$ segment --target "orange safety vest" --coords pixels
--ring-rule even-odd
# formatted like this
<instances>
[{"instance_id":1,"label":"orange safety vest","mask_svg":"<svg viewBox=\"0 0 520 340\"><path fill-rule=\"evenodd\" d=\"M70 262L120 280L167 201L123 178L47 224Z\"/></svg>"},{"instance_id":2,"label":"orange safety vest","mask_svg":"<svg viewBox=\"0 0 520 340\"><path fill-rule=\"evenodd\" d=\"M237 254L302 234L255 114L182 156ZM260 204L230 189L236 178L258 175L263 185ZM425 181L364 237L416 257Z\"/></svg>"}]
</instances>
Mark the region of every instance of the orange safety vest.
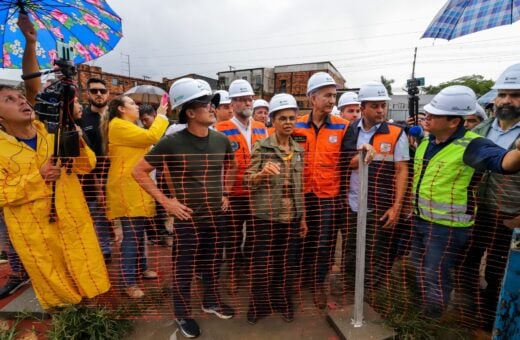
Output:
<instances>
[{"instance_id":1,"label":"orange safety vest","mask_svg":"<svg viewBox=\"0 0 520 340\"><path fill-rule=\"evenodd\" d=\"M275 132L275 128L273 127L269 127L268 129L267 127L268 135L269 136L270 136L274 134Z\"/></svg>"},{"instance_id":2,"label":"orange safety vest","mask_svg":"<svg viewBox=\"0 0 520 340\"><path fill-rule=\"evenodd\" d=\"M337 116L328 115L326 121L316 134L312 119L311 114L299 117L293 135L294 140L299 143L305 150L304 183L304 192L308 193L312 192L317 196L321 198L329 198L337 196L340 192L340 177L341 173L339 160L342 141L348 127L349 122Z\"/></svg>"},{"instance_id":3,"label":"orange safety vest","mask_svg":"<svg viewBox=\"0 0 520 340\"><path fill-rule=\"evenodd\" d=\"M368 202L370 209L375 209L379 211L384 211L394 204L395 194L395 169L394 156L395 148L401 136L404 132L401 127L387 122L383 122L371 138L369 142L374 148L376 153L373 160L369 166L369 173ZM349 164L352 157L357 154L357 143L360 129L358 127L361 118L354 120L348 129L345 138L345 142L342 147L343 157L345 157L345 164Z\"/></svg>"},{"instance_id":4,"label":"orange safety vest","mask_svg":"<svg viewBox=\"0 0 520 340\"><path fill-rule=\"evenodd\" d=\"M216 130L226 135L231 143L238 166L237 176L231 192L231 196L241 196L246 195L250 192L243 186L243 176L250 164L251 158L251 153L249 150L246 139L235 124L231 120L219 122L215 126ZM251 144L252 148L257 141L268 137L267 129L263 123L252 120L251 125L252 132L251 135Z\"/></svg>"}]
</instances>

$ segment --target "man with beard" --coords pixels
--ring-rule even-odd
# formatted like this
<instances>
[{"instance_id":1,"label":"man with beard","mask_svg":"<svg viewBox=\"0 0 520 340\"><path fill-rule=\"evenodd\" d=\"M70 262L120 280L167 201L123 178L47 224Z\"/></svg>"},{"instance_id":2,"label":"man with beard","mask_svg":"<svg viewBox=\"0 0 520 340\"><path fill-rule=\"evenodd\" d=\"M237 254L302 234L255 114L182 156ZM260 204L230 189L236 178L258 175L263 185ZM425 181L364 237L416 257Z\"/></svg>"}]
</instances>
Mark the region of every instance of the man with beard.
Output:
<instances>
[{"instance_id":1,"label":"man with beard","mask_svg":"<svg viewBox=\"0 0 520 340\"><path fill-rule=\"evenodd\" d=\"M465 86L456 85L447 87L434 97L430 103L424 107L426 114L425 130L429 133L429 137L422 140L417 148L414 161L414 174L412 191L415 220L412 243L412 254L410 258L417 271L417 278L423 298L422 309L424 315L433 318L440 318L446 309L451 294L452 282L451 272L464 254L467 242L472 234L476 215L476 188L481 172L488 171L505 174L511 174L520 171L520 139L511 150L507 151L490 140L464 128L464 117L476 113L476 97L473 91ZM511 91L506 93L505 100L511 101L513 97ZM514 220L509 218L507 223L513 224ZM487 232L482 237L490 237ZM498 80L499 85L505 82Z\"/></svg>"},{"instance_id":2,"label":"man with beard","mask_svg":"<svg viewBox=\"0 0 520 340\"><path fill-rule=\"evenodd\" d=\"M505 177L501 174L487 173L480 185L477 197L478 213L468 253L462 266L460 279L463 285L463 291L476 302L475 310L469 311L469 315L476 315L484 329L491 329L495 316L495 312L510 246L512 230L520 227L520 205L517 200L520 193L520 173ZM495 100L496 110L496 117L486 121L472 130L506 149L515 150L515 142L520 136L520 64L515 64L506 69L498 79L493 88L499 91ZM479 270L482 257L487 250L487 260L485 274L487 286L484 290L480 290Z\"/></svg>"},{"instance_id":3,"label":"man with beard","mask_svg":"<svg viewBox=\"0 0 520 340\"><path fill-rule=\"evenodd\" d=\"M244 223L250 227L252 216L250 206L250 194L243 184L243 177L250 164L252 147L259 140L266 138L268 135L265 125L252 119L253 110L252 106L254 93L252 88L247 80L239 79L231 83L229 89L229 96L234 113L234 117L227 121L221 121L215 125L215 129L227 136L231 143L232 149L238 164L238 168L236 178L231 192L224 192L224 196L229 197L230 209L230 221L228 237L226 241L226 245L230 259L231 271L231 292L235 294L236 286L236 269L237 261L240 257L240 248L242 241L242 231Z\"/></svg>"},{"instance_id":4,"label":"man with beard","mask_svg":"<svg viewBox=\"0 0 520 340\"><path fill-rule=\"evenodd\" d=\"M87 86L89 106L84 109L82 118L80 122L80 126L87 138L86 139L90 147L96 155L97 161L95 169L89 174L85 175L82 180L83 189L94 223L99 242L106 262L110 262L111 258L111 247L110 249L111 236L110 231L111 225L106 216L104 194L104 186L109 166L109 160L105 158L105 152L102 132L100 126L106 113L108 106L109 91L104 80L96 78L90 78L87 82Z\"/></svg>"}]
</instances>

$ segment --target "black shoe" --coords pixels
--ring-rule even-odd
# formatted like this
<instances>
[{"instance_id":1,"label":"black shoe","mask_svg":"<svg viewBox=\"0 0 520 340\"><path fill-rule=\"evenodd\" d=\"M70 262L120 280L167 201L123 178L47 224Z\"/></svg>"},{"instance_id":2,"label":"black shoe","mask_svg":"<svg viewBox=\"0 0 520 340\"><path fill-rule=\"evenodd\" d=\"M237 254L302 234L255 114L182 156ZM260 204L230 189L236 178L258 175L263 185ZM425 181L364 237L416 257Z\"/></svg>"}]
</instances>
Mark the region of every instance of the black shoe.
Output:
<instances>
[{"instance_id":1,"label":"black shoe","mask_svg":"<svg viewBox=\"0 0 520 340\"><path fill-rule=\"evenodd\" d=\"M234 315L234 310L229 306L225 304L220 304L220 306L210 307L204 307L204 305L202 305L202 310L206 313L214 314L218 317L222 319L229 319L233 317Z\"/></svg>"},{"instance_id":2,"label":"black shoe","mask_svg":"<svg viewBox=\"0 0 520 340\"><path fill-rule=\"evenodd\" d=\"M5 251L1 251L0 256L0 264L4 264L8 263L8 259L7 252Z\"/></svg>"},{"instance_id":3,"label":"black shoe","mask_svg":"<svg viewBox=\"0 0 520 340\"><path fill-rule=\"evenodd\" d=\"M259 318L255 313L249 312L247 314L247 322L252 325L256 324L258 322Z\"/></svg>"},{"instance_id":4,"label":"black shoe","mask_svg":"<svg viewBox=\"0 0 520 340\"><path fill-rule=\"evenodd\" d=\"M185 337L190 338L194 338L198 337L201 333L201 331L198 325L195 320L191 319L177 319L175 320L181 332Z\"/></svg>"},{"instance_id":5,"label":"black shoe","mask_svg":"<svg viewBox=\"0 0 520 340\"><path fill-rule=\"evenodd\" d=\"M30 282L30 278L26 276L10 276L8 280L4 286L0 288L0 299L2 299L11 295L17 291L18 289L24 285L28 284Z\"/></svg>"},{"instance_id":6,"label":"black shoe","mask_svg":"<svg viewBox=\"0 0 520 340\"><path fill-rule=\"evenodd\" d=\"M289 311L287 312L282 312L282 317L285 322L289 323L293 321L294 321L294 313L293 311Z\"/></svg>"}]
</instances>

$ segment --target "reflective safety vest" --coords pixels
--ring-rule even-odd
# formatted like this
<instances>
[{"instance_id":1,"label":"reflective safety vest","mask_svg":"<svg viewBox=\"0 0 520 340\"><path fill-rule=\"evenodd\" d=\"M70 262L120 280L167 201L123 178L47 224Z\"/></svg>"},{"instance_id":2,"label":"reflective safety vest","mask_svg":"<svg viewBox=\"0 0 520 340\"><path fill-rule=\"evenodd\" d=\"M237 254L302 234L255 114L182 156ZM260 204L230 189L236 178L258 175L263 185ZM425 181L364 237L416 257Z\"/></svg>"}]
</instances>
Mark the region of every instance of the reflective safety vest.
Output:
<instances>
[{"instance_id":1,"label":"reflective safety vest","mask_svg":"<svg viewBox=\"0 0 520 340\"><path fill-rule=\"evenodd\" d=\"M424 156L430 140L425 139L417 148L414 161L414 179L413 184L414 206L419 217L427 221L450 227L471 227L474 223L474 219L476 212L476 204L467 204L475 201L475 191L470 186L475 170L463 162L464 153L470 142L480 136L468 130L463 137L455 140L441 150L431 159L427 163L427 168L423 168L425 163Z\"/></svg>"},{"instance_id":2,"label":"reflective safety vest","mask_svg":"<svg viewBox=\"0 0 520 340\"><path fill-rule=\"evenodd\" d=\"M340 192L340 176L341 174L339 161L341 145L349 123L345 120L339 117L329 115L326 121L321 127L317 134L309 114L298 118L293 134L294 140L300 144L305 150L304 181L304 192L307 193L313 192L317 197L324 198L331 198L337 196Z\"/></svg>"},{"instance_id":3,"label":"reflective safety vest","mask_svg":"<svg viewBox=\"0 0 520 340\"><path fill-rule=\"evenodd\" d=\"M235 182L232 189L231 194L233 196L242 196L248 194L248 190L243 187L243 176L250 164L251 158L251 154L246 139L239 129L231 120L230 120L220 122L215 125L215 129L227 136L231 144L238 165L238 169ZM251 123L251 144L252 148L257 141L268 137L267 129L263 123L252 120Z\"/></svg>"}]
</instances>

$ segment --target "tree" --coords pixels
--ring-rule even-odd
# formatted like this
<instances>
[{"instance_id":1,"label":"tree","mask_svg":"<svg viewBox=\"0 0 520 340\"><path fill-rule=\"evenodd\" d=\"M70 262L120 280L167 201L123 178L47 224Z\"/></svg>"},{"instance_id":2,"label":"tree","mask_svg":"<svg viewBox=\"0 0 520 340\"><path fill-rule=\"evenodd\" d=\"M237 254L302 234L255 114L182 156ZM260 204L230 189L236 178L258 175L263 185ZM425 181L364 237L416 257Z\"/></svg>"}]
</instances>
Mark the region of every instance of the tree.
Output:
<instances>
[{"instance_id":1,"label":"tree","mask_svg":"<svg viewBox=\"0 0 520 340\"><path fill-rule=\"evenodd\" d=\"M385 87L387 90L389 96L393 95L392 89L391 85L396 81L393 79L388 79L381 75L381 82Z\"/></svg>"},{"instance_id":2,"label":"tree","mask_svg":"<svg viewBox=\"0 0 520 340\"><path fill-rule=\"evenodd\" d=\"M469 76L465 76L457 78L447 82L444 82L436 86L431 85L429 86L425 86L423 89L426 94L434 95L441 91L443 88L454 85L463 85L468 87L472 89L478 97L482 96L490 90L494 83L494 81L490 79L486 79L481 75L473 75Z\"/></svg>"}]
</instances>

